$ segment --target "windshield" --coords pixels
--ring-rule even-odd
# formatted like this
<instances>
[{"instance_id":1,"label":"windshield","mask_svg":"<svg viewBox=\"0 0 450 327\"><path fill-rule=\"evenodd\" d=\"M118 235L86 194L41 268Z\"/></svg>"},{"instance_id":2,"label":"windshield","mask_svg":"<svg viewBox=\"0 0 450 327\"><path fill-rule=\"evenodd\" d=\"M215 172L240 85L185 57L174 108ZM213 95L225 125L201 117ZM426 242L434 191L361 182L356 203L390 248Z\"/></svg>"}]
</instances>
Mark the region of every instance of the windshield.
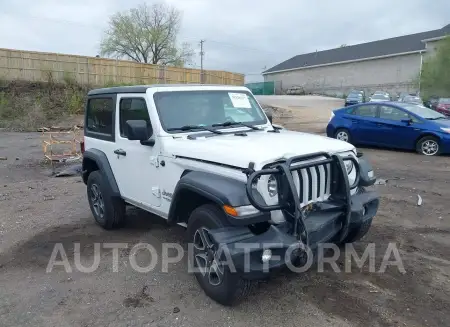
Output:
<instances>
[{"instance_id":1,"label":"windshield","mask_svg":"<svg viewBox=\"0 0 450 327\"><path fill-rule=\"evenodd\" d=\"M380 99L385 100L383 99L389 100L389 96L384 94L374 94L372 97L372 99Z\"/></svg>"},{"instance_id":2,"label":"windshield","mask_svg":"<svg viewBox=\"0 0 450 327\"><path fill-rule=\"evenodd\" d=\"M228 121L235 122L241 122L255 125L259 125L267 123L266 117L251 93L244 91L225 91L221 90L217 91L201 90L203 91L174 91L158 92L154 94L154 101L164 130L175 129L185 126L198 126L213 127L213 125L223 123ZM172 131L170 133L179 133L179 130Z\"/></svg>"},{"instance_id":3,"label":"windshield","mask_svg":"<svg viewBox=\"0 0 450 327\"><path fill-rule=\"evenodd\" d=\"M440 100L439 98L439 103L442 104L450 104L450 98L441 98Z\"/></svg>"},{"instance_id":4,"label":"windshield","mask_svg":"<svg viewBox=\"0 0 450 327\"><path fill-rule=\"evenodd\" d=\"M428 108L424 106L420 105L411 104L403 103L404 104L399 104L400 106L416 115L425 119L427 119L446 118L446 116Z\"/></svg>"}]
</instances>

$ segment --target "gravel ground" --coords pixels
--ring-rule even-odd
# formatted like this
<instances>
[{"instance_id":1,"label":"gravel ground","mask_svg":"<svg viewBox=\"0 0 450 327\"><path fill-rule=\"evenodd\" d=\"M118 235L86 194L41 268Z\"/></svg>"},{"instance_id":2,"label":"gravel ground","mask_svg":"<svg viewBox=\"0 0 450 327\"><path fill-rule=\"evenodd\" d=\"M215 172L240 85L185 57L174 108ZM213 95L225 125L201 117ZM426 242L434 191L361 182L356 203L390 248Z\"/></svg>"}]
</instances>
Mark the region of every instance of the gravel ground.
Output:
<instances>
[{"instance_id":1,"label":"gravel ground","mask_svg":"<svg viewBox=\"0 0 450 327\"><path fill-rule=\"evenodd\" d=\"M268 326L448 326L450 299L450 206L448 202L450 192L448 175L450 162L448 157L428 158L411 153L376 149L362 149L376 168L376 175L387 180L386 185L377 185L381 198L380 210L368 235L355 246L360 255L368 243L376 243L376 265L377 271L389 243L396 243L406 272L402 274L397 267L388 267L385 273L371 273L368 266L354 269L349 273L334 273L328 264L320 274L315 268L303 274L283 273L266 282L259 284L246 301L233 308L222 307L205 296L192 276L188 274L186 261L169 266L169 273L164 273L160 262L150 273L140 273L132 269L128 260L131 246L140 242L151 243L160 254L163 242L178 242L184 245L184 228L168 227L163 220L136 209L131 209L126 227L117 231L104 231L95 224L87 203L85 186L79 177L56 178L50 176L50 169L41 163L40 135L31 133L0 133L0 155L9 159L0 161L0 326ZM117 242L128 244L128 249L120 250L118 272L113 271L111 250L101 249L100 267L90 274L74 270L69 274L59 265L47 274L46 268L56 242L63 245L70 264L74 269L74 243L80 243L81 261L86 267L93 263L94 243ZM294 113L281 124L293 119L310 119L314 123L291 126L296 129L313 131L329 117L329 110L338 104L315 99L316 105L300 101L285 106ZM144 266L150 259L149 252L140 252L136 259ZM342 268L346 261L343 253L337 264ZM417 206L417 194L423 198L423 205Z\"/></svg>"}]
</instances>

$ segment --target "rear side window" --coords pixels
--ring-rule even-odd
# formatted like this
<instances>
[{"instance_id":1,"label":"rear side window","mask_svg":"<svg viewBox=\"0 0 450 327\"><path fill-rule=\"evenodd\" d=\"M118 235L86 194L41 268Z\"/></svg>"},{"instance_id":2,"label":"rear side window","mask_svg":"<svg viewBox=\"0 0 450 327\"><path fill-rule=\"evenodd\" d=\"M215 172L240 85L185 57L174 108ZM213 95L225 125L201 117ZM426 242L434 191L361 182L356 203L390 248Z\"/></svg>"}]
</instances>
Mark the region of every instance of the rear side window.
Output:
<instances>
[{"instance_id":1,"label":"rear side window","mask_svg":"<svg viewBox=\"0 0 450 327\"><path fill-rule=\"evenodd\" d=\"M131 120L143 120L147 122L147 128L150 137L152 134L152 128L148 111L146 104L145 98L122 98L120 101L120 135L125 138L127 137L126 130L125 125L126 127L126 121Z\"/></svg>"},{"instance_id":2,"label":"rear side window","mask_svg":"<svg viewBox=\"0 0 450 327\"><path fill-rule=\"evenodd\" d=\"M366 117L371 117L375 118L376 117L377 109L375 105L363 105L354 109L352 113L354 115Z\"/></svg>"},{"instance_id":3,"label":"rear side window","mask_svg":"<svg viewBox=\"0 0 450 327\"><path fill-rule=\"evenodd\" d=\"M87 132L91 132L97 134L102 134L106 136L114 136L114 117L113 119L114 111L114 102L113 98L106 98L92 98L88 100L87 110L86 117L86 128Z\"/></svg>"}]
</instances>

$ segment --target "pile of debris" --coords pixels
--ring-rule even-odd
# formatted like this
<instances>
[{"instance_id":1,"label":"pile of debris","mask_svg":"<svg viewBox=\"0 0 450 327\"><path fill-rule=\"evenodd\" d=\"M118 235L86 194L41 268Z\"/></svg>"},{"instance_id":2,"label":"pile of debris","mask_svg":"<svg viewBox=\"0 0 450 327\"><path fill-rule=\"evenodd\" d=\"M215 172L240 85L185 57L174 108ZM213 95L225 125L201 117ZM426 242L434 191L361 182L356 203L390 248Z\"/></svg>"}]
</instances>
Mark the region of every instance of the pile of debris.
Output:
<instances>
[{"instance_id":1,"label":"pile of debris","mask_svg":"<svg viewBox=\"0 0 450 327\"><path fill-rule=\"evenodd\" d=\"M286 90L286 94L289 95L305 95L306 93L305 89L301 86L293 86Z\"/></svg>"},{"instance_id":2,"label":"pile of debris","mask_svg":"<svg viewBox=\"0 0 450 327\"><path fill-rule=\"evenodd\" d=\"M77 124L73 126L55 126L45 127L41 127L36 130L39 132L68 132L81 130L85 127L84 126L80 124Z\"/></svg>"},{"instance_id":3,"label":"pile of debris","mask_svg":"<svg viewBox=\"0 0 450 327\"><path fill-rule=\"evenodd\" d=\"M273 118L285 119L286 118L291 118L293 117L292 110L283 108L265 105L262 105L263 110L267 113L265 114L272 114Z\"/></svg>"}]
</instances>

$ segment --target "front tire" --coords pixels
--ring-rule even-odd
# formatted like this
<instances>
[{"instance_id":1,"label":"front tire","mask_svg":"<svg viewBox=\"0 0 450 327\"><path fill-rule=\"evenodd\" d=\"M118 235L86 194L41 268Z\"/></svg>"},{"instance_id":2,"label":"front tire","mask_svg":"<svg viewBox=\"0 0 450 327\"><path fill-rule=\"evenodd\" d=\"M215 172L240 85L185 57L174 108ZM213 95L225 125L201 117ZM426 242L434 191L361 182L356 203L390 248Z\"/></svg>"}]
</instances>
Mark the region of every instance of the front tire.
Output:
<instances>
[{"instance_id":1,"label":"front tire","mask_svg":"<svg viewBox=\"0 0 450 327\"><path fill-rule=\"evenodd\" d=\"M100 171L94 171L89 174L87 185L87 195L91 211L98 225L107 230L118 228L123 225L125 218L125 204L123 200L112 197L108 185Z\"/></svg>"},{"instance_id":2,"label":"front tire","mask_svg":"<svg viewBox=\"0 0 450 327\"><path fill-rule=\"evenodd\" d=\"M194 274L200 286L209 297L215 301L223 305L230 306L238 303L249 293L251 286L251 281L242 279L240 275L226 266L220 263L217 257L217 246L213 243L211 238L208 234L209 230L226 226L226 217L222 210L211 204L205 204L195 209L190 216L187 229L187 234L189 241L193 243L192 249L189 253L189 266L195 269Z\"/></svg>"},{"instance_id":3,"label":"front tire","mask_svg":"<svg viewBox=\"0 0 450 327\"><path fill-rule=\"evenodd\" d=\"M349 243L353 243L360 240L361 239L367 234L371 226L373 218L372 218L365 221L360 225L351 229L350 229L348 234L345 238L339 245L343 246L344 245Z\"/></svg>"},{"instance_id":4,"label":"front tire","mask_svg":"<svg viewBox=\"0 0 450 327\"><path fill-rule=\"evenodd\" d=\"M348 130L344 128L339 128L341 129L337 129L334 136L336 139L341 140L346 142L351 143L351 139L350 134Z\"/></svg>"},{"instance_id":5,"label":"front tire","mask_svg":"<svg viewBox=\"0 0 450 327\"><path fill-rule=\"evenodd\" d=\"M416 145L416 151L420 154L428 156L432 156L439 155L440 153L440 147L439 140L436 138L432 136L425 136L418 141Z\"/></svg>"}]
</instances>

